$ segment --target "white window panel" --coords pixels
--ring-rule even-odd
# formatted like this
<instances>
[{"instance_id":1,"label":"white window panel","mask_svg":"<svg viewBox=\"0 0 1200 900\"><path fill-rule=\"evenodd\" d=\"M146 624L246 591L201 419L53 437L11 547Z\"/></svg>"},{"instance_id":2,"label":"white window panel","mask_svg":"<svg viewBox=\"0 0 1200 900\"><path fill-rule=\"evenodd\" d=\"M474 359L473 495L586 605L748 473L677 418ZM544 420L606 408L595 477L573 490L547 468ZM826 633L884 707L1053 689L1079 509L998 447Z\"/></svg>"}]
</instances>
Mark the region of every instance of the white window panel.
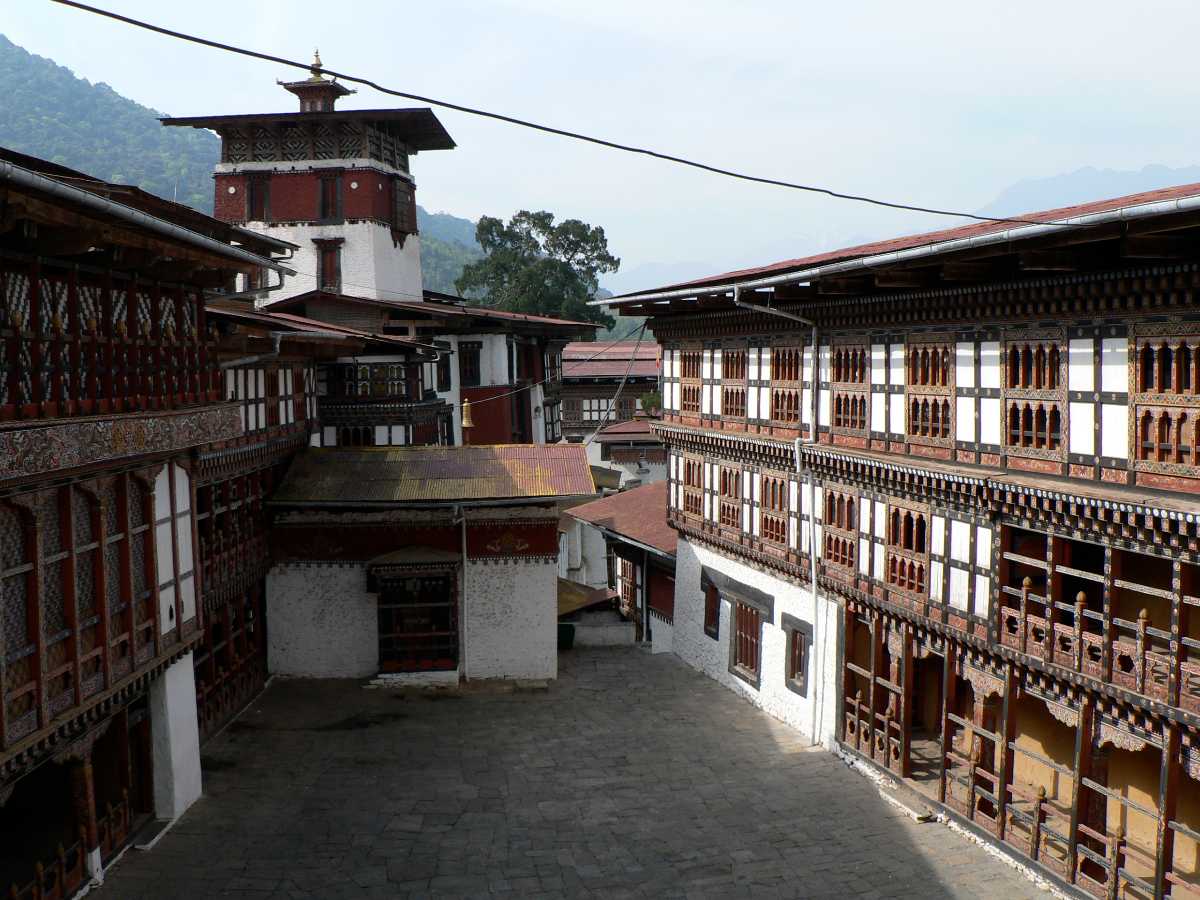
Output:
<instances>
[{"instance_id":1,"label":"white window panel","mask_svg":"<svg viewBox=\"0 0 1200 900\"><path fill-rule=\"evenodd\" d=\"M712 390L711 385L705 384L702 388L702 397L701 412L706 415L712 412L711 408Z\"/></svg>"},{"instance_id":2,"label":"white window panel","mask_svg":"<svg viewBox=\"0 0 1200 900\"><path fill-rule=\"evenodd\" d=\"M975 387L974 342L957 342L955 356L955 382L957 387L964 388L970 388Z\"/></svg>"},{"instance_id":3,"label":"white window panel","mask_svg":"<svg viewBox=\"0 0 1200 900\"><path fill-rule=\"evenodd\" d=\"M816 558L820 559L823 555L822 549L823 543L823 530L820 526L814 527L814 539L816 543L813 553Z\"/></svg>"},{"instance_id":4,"label":"white window panel","mask_svg":"<svg viewBox=\"0 0 1200 900\"><path fill-rule=\"evenodd\" d=\"M1095 417L1095 405L1089 402L1081 403L1071 402L1069 406L1069 448L1071 453L1090 455L1095 454L1095 435L1094 431Z\"/></svg>"},{"instance_id":5,"label":"white window panel","mask_svg":"<svg viewBox=\"0 0 1200 900\"><path fill-rule=\"evenodd\" d=\"M818 396L818 408L819 424L827 427L830 423L830 391L827 389L821 389Z\"/></svg>"},{"instance_id":6,"label":"white window panel","mask_svg":"<svg viewBox=\"0 0 1200 900\"><path fill-rule=\"evenodd\" d=\"M884 559L883 544L875 543L874 552L872 558L872 577L879 581L884 581Z\"/></svg>"},{"instance_id":7,"label":"white window panel","mask_svg":"<svg viewBox=\"0 0 1200 900\"><path fill-rule=\"evenodd\" d=\"M759 418L759 395L757 391L754 387L750 387L747 391L748 406L747 411L748 418L753 419Z\"/></svg>"},{"instance_id":8,"label":"white window panel","mask_svg":"<svg viewBox=\"0 0 1200 900\"><path fill-rule=\"evenodd\" d=\"M1101 455L1118 458L1126 458L1128 453L1128 406L1121 404L1103 404L1101 408Z\"/></svg>"},{"instance_id":9,"label":"white window panel","mask_svg":"<svg viewBox=\"0 0 1200 900\"><path fill-rule=\"evenodd\" d=\"M950 555L952 559L962 562L970 562L970 525L965 522L953 520L950 523Z\"/></svg>"},{"instance_id":10,"label":"white window panel","mask_svg":"<svg viewBox=\"0 0 1200 900\"><path fill-rule=\"evenodd\" d=\"M1106 392L1126 393L1129 389L1128 382L1128 339L1122 338L1106 338L1102 340L1101 351L1101 389Z\"/></svg>"},{"instance_id":11,"label":"white window panel","mask_svg":"<svg viewBox=\"0 0 1200 900\"><path fill-rule=\"evenodd\" d=\"M196 613L195 594L195 584L193 576L190 572L187 576L181 576L179 585L181 605L181 614L182 620L186 622L194 618Z\"/></svg>"},{"instance_id":12,"label":"white window panel","mask_svg":"<svg viewBox=\"0 0 1200 900\"><path fill-rule=\"evenodd\" d=\"M867 576L870 574L870 549L871 543L869 539L864 538L860 538L858 542L858 570L862 575Z\"/></svg>"},{"instance_id":13,"label":"white window panel","mask_svg":"<svg viewBox=\"0 0 1200 900\"><path fill-rule=\"evenodd\" d=\"M771 353L769 348L762 348L760 352L760 378L765 381L771 379Z\"/></svg>"},{"instance_id":14,"label":"white window panel","mask_svg":"<svg viewBox=\"0 0 1200 900\"><path fill-rule=\"evenodd\" d=\"M989 615L990 605L990 577L983 575L975 575L974 611L976 615L985 618Z\"/></svg>"},{"instance_id":15,"label":"white window panel","mask_svg":"<svg viewBox=\"0 0 1200 900\"><path fill-rule=\"evenodd\" d=\"M886 383L886 346L882 344L871 344L871 383L875 385L882 385Z\"/></svg>"},{"instance_id":16,"label":"white window panel","mask_svg":"<svg viewBox=\"0 0 1200 900\"><path fill-rule=\"evenodd\" d=\"M872 513L872 501L868 498L863 497L858 500L859 506L859 531L864 534L869 534L871 530Z\"/></svg>"},{"instance_id":17,"label":"white window panel","mask_svg":"<svg viewBox=\"0 0 1200 900\"><path fill-rule=\"evenodd\" d=\"M190 516L181 515L176 518L176 534L179 556L179 569L181 576L185 573L190 573L193 569L191 521Z\"/></svg>"},{"instance_id":18,"label":"white window panel","mask_svg":"<svg viewBox=\"0 0 1200 900\"><path fill-rule=\"evenodd\" d=\"M337 442L336 430L332 427L327 426L322 428L323 442L323 446L335 446Z\"/></svg>"},{"instance_id":19,"label":"white window panel","mask_svg":"<svg viewBox=\"0 0 1200 900\"><path fill-rule=\"evenodd\" d=\"M155 527L156 570L157 581L160 586L172 582L174 578L174 560L171 522L169 518L164 522L158 523Z\"/></svg>"},{"instance_id":20,"label":"white window panel","mask_svg":"<svg viewBox=\"0 0 1200 900\"><path fill-rule=\"evenodd\" d=\"M889 394L889 430L892 435L899 436L903 436L905 432L905 398L903 394Z\"/></svg>"},{"instance_id":21,"label":"white window panel","mask_svg":"<svg viewBox=\"0 0 1200 900\"><path fill-rule=\"evenodd\" d=\"M801 419L804 424L812 426L812 418L811 389L805 387L802 391L801 406Z\"/></svg>"},{"instance_id":22,"label":"white window panel","mask_svg":"<svg viewBox=\"0 0 1200 900\"><path fill-rule=\"evenodd\" d=\"M964 612L969 610L969 579L968 572L962 569L951 567L949 571L950 576L949 593L949 604L954 608Z\"/></svg>"},{"instance_id":23,"label":"white window panel","mask_svg":"<svg viewBox=\"0 0 1200 900\"><path fill-rule=\"evenodd\" d=\"M759 406L761 418L766 419L770 417L770 388L767 386L761 386L759 389Z\"/></svg>"},{"instance_id":24,"label":"white window panel","mask_svg":"<svg viewBox=\"0 0 1200 900\"><path fill-rule=\"evenodd\" d=\"M713 378L718 381L722 379L723 375L723 353L721 349L717 349L713 351Z\"/></svg>"},{"instance_id":25,"label":"white window panel","mask_svg":"<svg viewBox=\"0 0 1200 900\"><path fill-rule=\"evenodd\" d=\"M386 446L389 442L389 431L388 426L375 426L375 444L378 446Z\"/></svg>"},{"instance_id":26,"label":"white window panel","mask_svg":"<svg viewBox=\"0 0 1200 900\"><path fill-rule=\"evenodd\" d=\"M759 380L759 352L758 348L750 348L748 352L748 380Z\"/></svg>"},{"instance_id":27,"label":"white window panel","mask_svg":"<svg viewBox=\"0 0 1200 900\"><path fill-rule=\"evenodd\" d=\"M1094 341L1089 338L1070 340L1068 346L1068 389L1074 391L1091 391L1095 390L1094 365L1095 359Z\"/></svg>"},{"instance_id":28,"label":"white window panel","mask_svg":"<svg viewBox=\"0 0 1200 900\"><path fill-rule=\"evenodd\" d=\"M751 521L754 536L760 536L760 517L752 514Z\"/></svg>"},{"instance_id":29,"label":"white window panel","mask_svg":"<svg viewBox=\"0 0 1200 900\"><path fill-rule=\"evenodd\" d=\"M788 542L789 546L794 547L796 546L797 532L797 520L794 518L789 518L789 538Z\"/></svg>"},{"instance_id":30,"label":"white window panel","mask_svg":"<svg viewBox=\"0 0 1200 900\"><path fill-rule=\"evenodd\" d=\"M701 378L708 379L712 378L712 349L704 349L702 357L702 367Z\"/></svg>"},{"instance_id":31,"label":"white window panel","mask_svg":"<svg viewBox=\"0 0 1200 900\"><path fill-rule=\"evenodd\" d=\"M316 433L312 433L309 437L309 446L314 448L318 448L322 446L321 442L321 438L320 434Z\"/></svg>"},{"instance_id":32,"label":"white window panel","mask_svg":"<svg viewBox=\"0 0 1200 900\"><path fill-rule=\"evenodd\" d=\"M822 521L823 517L824 500L825 492L821 484L816 484L814 490L814 494L816 507L812 514L813 519L818 522Z\"/></svg>"},{"instance_id":33,"label":"white window panel","mask_svg":"<svg viewBox=\"0 0 1200 900\"><path fill-rule=\"evenodd\" d=\"M876 500L874 503L874 536L882 540L886 539L886 506L884 502Z\"/></svg>"},{"instance_id":34,"label":"white window panel","mask_svg":"<svg viewBox=\"0 0 1200 900\"><path fill-rule=\"evenodd\" d=\"M390 444L396 446L401 446L405 444L405 426L390 426Z\"/></svg>"},{"instance_id":35,"label":"white window panel","mask_svg":"<svg viewBox=\"0 0 1200 900\"><path fill-rule=\"evenodd\" d=\"M802 366L801 381L811 380L812 351L810 346L804 346L802 353Z\"/></svg>"},{"instance_id":36,"label":"white window panel","mask_svg":"<svg viewBox=\"0 0 1200 900\"><path fill-rule=\"evenodd\" d=\"M889 345L889 383L893 386L899 386L905 384L905 375L904 354L905 346L902 342Z\"/></svg>"},{"instance_id":37,"label":"white window panel","mask_svg":"<svg viewBox=\"0 0 1200 900\"><path fill-rule=\"evenodd\" d=\"M153 491L154 495L154 517L156 521L171 516L171 491L168 467L164 466L156 475Z\"/></svg>"},{"instance_id":38,"label":"white window panel","mask_svg":"<svg viewBox=\"0 0 1200 900\"><path fill-rule=\"evenodd\" d=\"M831 349L830 345L825 344L820 345L819 364L819 380L821 384L828 384L831 379Z\"/></svg>"},{"instance_id":39,"label":"white window panel","mask_svg":"<svg viewBox=\"0 0 1200 900\"><path fill-rule=\"evenodd\" d=\"M957 441L970 442L975 442L976 438L975 407L975 397L956 397L956 406L955 432Z\"/></svg>"},{"instance_id":40,"label":"white window panel","mask_svg":"<svg viewBox=\"0 0 1200 900\"><path fill-rule=\"evenodd\" d=\"M761 503L762 476L761 473L755 473L753 480L753 501Z\"/></svg>"},{"instance_id":41,"label":"white window panel","mask_svg":"<svg viewBox=\"0 0 1200 900\"><path fill-rule=\"evenodd\" d=\"M795 512L798 508L798 490L799 486L796 481L789 481L789 504L788 508L790 512Z\"/></svg>"},{"instance_id":42,"label":"white window panel","mask_svg":"<svg viewBox=\"0 0 1200 900\"><path fill-rule=\"evenodd\" d=\"M943 593L943 564L939 561L935 560L930 562L930 577L929 588L931 600L941 602Z\"/></svg>"},{"instance_id":43,"label":"white window panel","mask_svg":"<svg viewBox=\"0 0 1200 900\"><path fill-rule=\"evenodd\" d=\"M801 493L801 513L806 516L812 516L812 492L806 484Z\"/></svg>"},{"instance_id":44,"label":"white window panel","mask_svg":"<svg viewBox=\"0 0 1200 900\"><path fill-rule=\"evenodd\" d=\"M712 412L717 415L722 415L723 392L715 386L712 391ZM639 408L640 410L640 397L638 400Z\"/></svg>"},{"instance_id":45,"label":"white window panel","mask_svg":"<svg viewBox=\"0 0 1200 900\"><path fill-rule=\"evenodd\" d=\"M705 461L704 466L704 485L705 489L711 489L714 481L713 474L713 463Z\"/></svg>"},{"instance_id":46,"label":"white window panel","mask_svg":"<svg viewBox=\"0 0 1200 900\"><path fill-rule=\"evenodd\" d=\"M260 368L257 372L257 391L254 395L255 398L260 398L265 396L265 371Z\"/></svg>"},{"instance_id":47,"label":"white window panel","mask_svg":"<svg viewBox=\"0 0 1200 900\"><path fill-rule=\"evenodd\" d=\"M874 392L871 397L870 411L871 417L871 430L880 433L887 431L886 421L887 417L887 405L886 394L881 392Z\"/></svg>"},{"instance_id":48,"label":"white window panel","mask_svg":"<svg viewBox=\"0 0 1200 900\"><path fill-rule=\"evenodd\" d=\"M1002 429L1001 402L999 398L980 398L980 443L998 445L1002 443L1001 439Z\"/></svg>"},{"instance_id":49,"label":"white window panel","mask_svg":"<svg viewBox=\"0 0 1200 900\"><path fill-rule=\"evenodd\" d=\"M751 529L750 527L751 509L750 505L744 502L741 507L742 529L743 533L749 534Z\"/></svg>"},{"instance_id":50,"label":"white window panel","mask_svg":"<svg viewBox=\"0 0 1200 900\"><path fill-rule=\"evenodd\" d=\"M704 502L704 519L711 519L710 506L711 494L705 493L703 498Z\"/></svg>"},{"instance_id":51,"label":"white window panel","mask_svg":"<svg viewBox=\"0 0 1200 900\"><path fill-rule=\"evenodd\" d=\"M933 515L930 521L931 528L930 535L930 552L940 556L945 554L945 535L946 519L941 516Z\"/></svg>"},{"instance_id":52,"label":"white window panel","mask_svg":"<svg viewBox=\"0 0 1200 900\"><path fill-rule=\"evenodd\" d=\"M980 343L980 378L979 387L987 389L999 389L1001 385L1000 364L1000 342L989 342Z\"/></svg>"},{"instance_id":53,"label":"white window panel","mask_svg":"<svg viewBox=\"0 0 1200 900\"><path fill-rule=\"evenodd\" d=\"M160 634L165 634L174 628L175 624L174 610L175 598L175 591L174 584L172 583L160 588L159 597L159 616Z\"/></svg>"},{"instance_id":54,"label":"white window panel","mask_svg":"<svg viewBox=\"0 0 1200 900\"><path fill-rule=\"evenodd\" d=\"M980 568L987 570L991 570L992 546L992 529L987 526L976 526L975 565Z\"/></svg>"},{"instance_id":55,"label":"white window panel","mask_svg":"<svg viewBox=\"0 0 1200 900\"><path fill-rule=\"evenodd\" d=\"M748 501L751 499L753 474L751 470L747 469L743 471L741 480L743 496L743 499Z\"/></svg>"}]
</instances>

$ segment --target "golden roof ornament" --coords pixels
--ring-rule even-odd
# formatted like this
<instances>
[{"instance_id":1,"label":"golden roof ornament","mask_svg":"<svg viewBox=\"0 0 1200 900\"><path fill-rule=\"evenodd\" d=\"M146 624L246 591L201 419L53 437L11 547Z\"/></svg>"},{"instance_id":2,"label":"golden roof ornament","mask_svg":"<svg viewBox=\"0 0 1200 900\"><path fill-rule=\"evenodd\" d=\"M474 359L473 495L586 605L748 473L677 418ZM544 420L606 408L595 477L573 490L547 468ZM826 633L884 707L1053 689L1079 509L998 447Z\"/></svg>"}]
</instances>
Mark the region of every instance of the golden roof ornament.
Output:
<instances>
[{"instance_id":1,"label":"golden roof ornament","mask_svg":"<svg viewBox=\"0 0 1200 900\"><path fill-rule=\"evenodd\" d=\"M322 72L322 62L319 55L319 48L315 48L313 62L310 68L311 75L309 80L316 82L323 81Z\"/></svg>"}]
</instances>

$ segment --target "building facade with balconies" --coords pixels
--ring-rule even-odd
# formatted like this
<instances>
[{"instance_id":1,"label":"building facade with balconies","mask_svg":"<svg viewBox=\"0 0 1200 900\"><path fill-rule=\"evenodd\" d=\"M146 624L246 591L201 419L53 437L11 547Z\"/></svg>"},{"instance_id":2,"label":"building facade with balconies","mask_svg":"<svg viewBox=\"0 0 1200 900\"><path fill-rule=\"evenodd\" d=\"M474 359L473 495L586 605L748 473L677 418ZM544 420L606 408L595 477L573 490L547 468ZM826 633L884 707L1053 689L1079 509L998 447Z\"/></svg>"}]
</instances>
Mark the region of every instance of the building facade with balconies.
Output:
<instances>
[{"instance_id":1,"label":"building facade with balconies","mask_svg":"<svg viewBox=\"0 0 1200 900\"><path fill-rule=\"evenodd\" d=\"M673 651L863 765L882 768L1022 861L1095 896L1200 895L1200 476L1197 206L1200 186L1193 185L837 251L609 301L650 323L664 350L664 414L657 430L669 448L668 516L678 531Z\"/></svg>"}]
</instances>

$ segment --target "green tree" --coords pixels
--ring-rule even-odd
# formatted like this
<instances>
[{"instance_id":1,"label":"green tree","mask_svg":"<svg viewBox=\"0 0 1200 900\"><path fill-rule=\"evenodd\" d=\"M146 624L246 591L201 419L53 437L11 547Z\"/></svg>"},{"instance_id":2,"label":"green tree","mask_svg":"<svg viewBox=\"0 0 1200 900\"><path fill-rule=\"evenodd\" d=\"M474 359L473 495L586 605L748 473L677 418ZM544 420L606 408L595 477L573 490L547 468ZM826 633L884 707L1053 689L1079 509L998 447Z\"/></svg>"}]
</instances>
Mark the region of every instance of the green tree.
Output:
<instances>
[{"instance_id":1,"label":"green tree","mask_svg":"<svg viewBox=\"0 0 1200 900\"><path fill-rule=\"evenodd\" d=\"M594 322L610 327L614 319L600 308L587 305L597 292L599 274L618 270L620 260L609 253L604 229L572 218L555 224L555 215L547 211L533 212L521 210L506 223L495 217L483 216L477 224L476 238L485 255L483 259L467 264L454 284L460 294L482 295L490 305L510 311Z\"/></svg>"}]
</instances>

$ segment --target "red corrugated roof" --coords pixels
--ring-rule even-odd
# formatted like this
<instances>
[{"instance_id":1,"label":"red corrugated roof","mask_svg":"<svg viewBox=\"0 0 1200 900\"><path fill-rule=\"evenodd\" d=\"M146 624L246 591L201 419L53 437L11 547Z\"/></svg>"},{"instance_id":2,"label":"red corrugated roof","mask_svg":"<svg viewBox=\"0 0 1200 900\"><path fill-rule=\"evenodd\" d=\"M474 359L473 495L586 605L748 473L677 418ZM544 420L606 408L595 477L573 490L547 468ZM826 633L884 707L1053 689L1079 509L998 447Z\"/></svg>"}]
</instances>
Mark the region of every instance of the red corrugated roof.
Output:
<instances>
[{"instance_id":1,"label":"red corrugated roof","mask_svg":"<svg viewBox=\"0 0 1200 900\"><path fill-rule=\"evenodd\" d=\"M660 347L651 341L635 342L620 342L606 345L601 342L577 342L568 343L563 350L563 375L564 379L579 378L612 377L619 378L625 375L627 368L631 377L658 377L660 365Z\"/></svg>"},{"instance_id":2,"label":"red corrugated roof","mask_svg":"<svg viewBox=\"0 0 1200 900\"><path fill-rule=\"evenodd\" d=\"M899 237L825 252L806 257L786 260L758 267L731 271L694 280L665 285L620 296L630 296L658 291L736 281L808 268L814 266L913 248L925 245L978 236L1020 227L1020 223L1006 222L979 222L969 225ZM1193 183L1076 205L1018 215L1011 217L1026 222L1045 223L1161 201L1180 199L1200 195L1200 183Z\"/></svg>"},{"instance_id":3,"label":"red corrugated roof","mask_svg":"<svg viewBox=\"0 0 1200 900\"><path fill-rule=\"evenodd\" d=\"M628 361L631 356L640 360L657 360L659 356L659 346L651 341L644 341L640 343L633 341L605 344L601 342L574 341L566 344L563 350L563 361L575 359L581 360L590 359L620 359Z\"/></svg>"},{"instance_id":4,"label":"red corrugated roof","mask_svg":"<svg viewBox=\"0 0 1200 900\"><path fill-rule=\"evenodd\" d=\"M584 445L561 444L557 445L513 445L442 447L308 449L297 456L272 500L277 503L337 505L376 504L391 505L569 497L596 493Z\"/></svg>"},{"instance_id":5,"label":"red corrugated roof","mask_svg":"<svg viewBox=\"0 0 1200 900\"><path fill-rule=\"evenodd\" d=\"M619 440L629 440L644 439L662 443L653 434L650 424L650 420L641 418L630 419L606 427L597 434L596 440L600 442Z\"/></svg>"},{"instance_id":6,"label":"red corrugated roof","mask_svg":"<svg viewBox=\"0 0 1200 900\"><path fill-rule=\"evenodd\" d=\"M667 522L667 483L663 481L645 485L605 497L567 510L568 515L675 556L677 544L677 535Z\"/></svg>"}]
</instances>

